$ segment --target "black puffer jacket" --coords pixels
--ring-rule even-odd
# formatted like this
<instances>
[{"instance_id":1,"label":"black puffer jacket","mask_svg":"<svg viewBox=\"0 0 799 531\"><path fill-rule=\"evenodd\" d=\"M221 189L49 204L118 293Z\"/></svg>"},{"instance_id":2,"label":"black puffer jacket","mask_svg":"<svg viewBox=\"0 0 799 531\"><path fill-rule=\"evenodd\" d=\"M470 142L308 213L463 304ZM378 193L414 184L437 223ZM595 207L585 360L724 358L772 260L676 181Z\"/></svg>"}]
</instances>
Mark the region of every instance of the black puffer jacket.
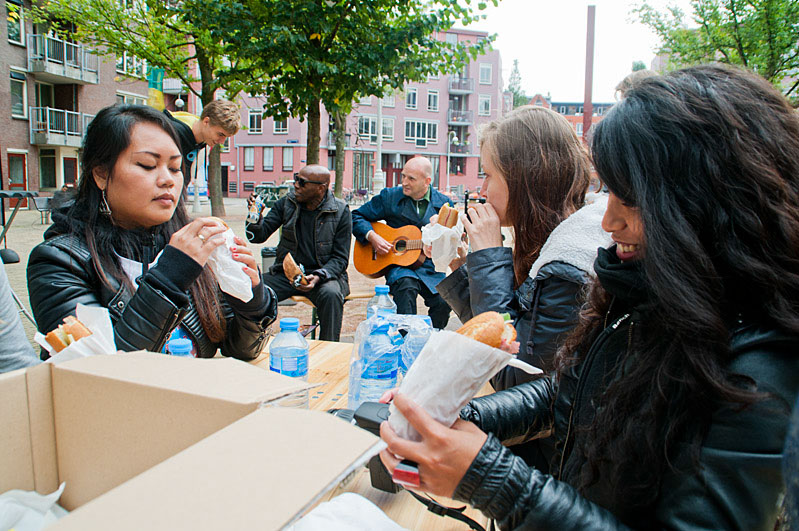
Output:
<instances>
[{"instance_id":1,"label":"black puffer jacket","mask_svg":"<svg viewBox=\"0 0 799 531\"><path fill-rule=\"evenodd\" d=\"M256 358L262 351L267 335L267 329L277 315L276 298L272 290L264 286L253 290L254 298L246 304L219 291L223 311L227 322L224 340L218 344L211 342L203 328L188 289L201 272L200 266L185 254L153 237L150 242L142 242L142 246L151 246L150 259L163 248L164 253L156 266L140 277L135 293L109 275L110 286L103 284L93 267L87 244L83 238L67 232L64 220L69 207L53 214L54 224L45 234L45 241L33 249L29 258L27 272L30 301L39 331L45 333L57 327L67 315L74 315L78 303L90 306L101 306L108 309L112 320L117 348L124 351L146 350L160 352L173 329L182 323L197 346L199 358L214 357L218 348L226 356L247 360Z\"/></svg>"},{"instance_id":2,"label":"black puffer jacket","mask_svg":"<svg viewBox=\"0 0 799 531\"><path fill-rule=\"evenodd\" d=\"M771 325L741 318L734 327L730 342L732 354L728 370L751 378L760 390L771 394L771 398L744 409L729 407L716 407L700 450L701 472L693 470L687 442L672 460L678 473L669 469L660 477L660 492L652 505L640 507L627 500L615 500L612 487L601 480L582 495L574 488L584 460L572 448L585 442L583 428L593 420L593 400L615 375L615 359L628 348L630 325L643 317L632 307L617 303L616 297L605 327L580 364L561 376L558 384L553 375L472 401L460 414L490 434L487 440L456 489L455 498L466 501L499 522L502 529L622 529L630 527L644 529L730 529L771 531L778 514L778 499L784 487L780 471L782 450L790 415L790 410L799 389L799 337L782 332ZM502 445L504 440L528 440L551 428L560 455L549 475L527 465Z\"/></svg>"}]
</instances>

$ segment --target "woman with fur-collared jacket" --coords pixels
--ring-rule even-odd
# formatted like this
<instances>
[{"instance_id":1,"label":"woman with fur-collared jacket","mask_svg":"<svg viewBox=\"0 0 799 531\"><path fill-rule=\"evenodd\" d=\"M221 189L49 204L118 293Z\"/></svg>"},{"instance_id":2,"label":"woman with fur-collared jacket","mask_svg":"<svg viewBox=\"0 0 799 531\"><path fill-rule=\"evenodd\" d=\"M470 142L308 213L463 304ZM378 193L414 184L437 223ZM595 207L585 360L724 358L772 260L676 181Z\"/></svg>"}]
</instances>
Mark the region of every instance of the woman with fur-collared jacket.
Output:
<instances>
[{"instance_id":1,"label":"woman with fur-collared jacket","mask_svg":"<svg viewBox=\"0 0 799 531\"><path fill-rule=\"evenodd\" d=\"M523 107L481 129L481 162L486 176L480 192L487 202L469 207L470 219L463 219L472 252L451 264L452 273L437 285L437 289L463 322L486 310L511 313L520 343L519 358L548 372L552 370L555 354L565 337L575 327L585 285L593 276L593 264L598 248L610 245L610 238L600 227L606 203L605 194L586 194L590 176L590 163L587 152L569 124L561 115L540 107ZM515 368L506 367L490 380L497 391L537 378ZM503 246L500 227L514 227L513 249Z\"/></svg>"},{"instance_id":2,"label":"woman with fur-collared jacket","mask_svg":"<svg viewBox=\"0 0 799 531\"><path fill-rule=\"evenodd\" d=\"M385 422L380 433L389 446L380 456L391 472L399 462L397 456L418 462L422 490L467 501L507 529L774 529L784 484L781 474L782 450L799 381L799 119L782 95L760 77L728 66L709 64L639 81L595 128L593 144L595 167L610 192L602 227L611 234L616 245L600 251L595 264L597 279L577 327L556 359L555 374L471 401L453 426L440 425L403 394L394 396L394 405L422 435L421 442L402 441ZM547 473L526 464L502 445L501 440L527 440L548 432L557 443L557 464Z\"/></svg>"},{"instance_id":3,"label":"woman with fur-collared jacket","mask_svg":"<svg viewBox=\"0 0 799 531\"><path fill-rule=\"evenodd\" d=\"M88 127L83 149L82 172L75 199L52 214L54 224L45 234L45 241L37 246L30 255L27 272L31 305L40 331L44 334L57 327L67 315L74 315L78 304L108 307L118 350L146 350L160 352L172 337L190 338L194 357L213 357L220 348L223 355L252 360L263 350L267 326L276 318L275 294L262 284L255 259L243 240L237 237L231 253L252 282L253 297L247 303L221 292L206 262L211 252L225 242L219 235L227 229L208 217L190 221L184 207L185 185L176 135L166 116L148 107L122 105L102 109Z\"/></svg>"}]
</instances>

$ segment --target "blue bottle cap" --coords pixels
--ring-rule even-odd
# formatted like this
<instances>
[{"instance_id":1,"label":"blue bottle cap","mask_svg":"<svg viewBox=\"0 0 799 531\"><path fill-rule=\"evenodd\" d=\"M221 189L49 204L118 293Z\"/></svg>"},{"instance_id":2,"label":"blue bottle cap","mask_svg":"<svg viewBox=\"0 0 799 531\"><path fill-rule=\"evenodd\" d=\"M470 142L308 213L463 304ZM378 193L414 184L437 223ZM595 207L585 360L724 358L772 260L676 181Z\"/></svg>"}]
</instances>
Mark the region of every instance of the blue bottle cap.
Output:
<instances>
[{"instance_id":1,"label":"blue bottle cap","mask_svg":"<svg viewBox=\"0 0 799 531\"><path fill-rule=\"evenodd\" d=\"M282 318L279 323L281 331L285 330L290 331L294 331L298 330L299 326L299 318Z\"/></svg>"},{"instance_id":2,"label":"blue bottle cap","mask_svg":"<svg viewBox=\"0 0 799 531\"><path fill-rule=\"evenodd\" d=\"M184 338L176 338L169 341L167 345L168 352L171 354L187 354L191 352L192 348L192 343L190 339Z\"/></svg>"},{"instance_id":3,"label":"blue bottle cap","mask_svg":"<svg viewBox=\"0 0 799 531\"><path fill-rule=\"evenodd\" d=\"M387 285L376 285L375 288L375 293L378 294L388 294L389 292L389 286Z\"/></svg>"}]
</instances>

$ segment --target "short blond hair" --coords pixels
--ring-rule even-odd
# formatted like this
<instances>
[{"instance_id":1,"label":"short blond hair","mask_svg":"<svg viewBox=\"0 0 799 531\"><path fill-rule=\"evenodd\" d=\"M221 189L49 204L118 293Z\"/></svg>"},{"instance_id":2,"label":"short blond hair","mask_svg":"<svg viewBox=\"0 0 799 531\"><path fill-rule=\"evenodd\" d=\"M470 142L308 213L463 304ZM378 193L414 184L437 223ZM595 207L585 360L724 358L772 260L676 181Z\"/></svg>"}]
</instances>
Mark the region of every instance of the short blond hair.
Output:
<instances>
[{"instance_id":1,"label":"short blond hair","mask_svg":"<svg viewBox=\"0 0 799 531\"><path fill-rule=\"evenodd\" d=\"M214 100L203 108L200 118L202 120L207 117L211 126L220 126L229 137L235 134L240 130L240 109L237 103L226 100Z\"/></svg>"}]
</instances>

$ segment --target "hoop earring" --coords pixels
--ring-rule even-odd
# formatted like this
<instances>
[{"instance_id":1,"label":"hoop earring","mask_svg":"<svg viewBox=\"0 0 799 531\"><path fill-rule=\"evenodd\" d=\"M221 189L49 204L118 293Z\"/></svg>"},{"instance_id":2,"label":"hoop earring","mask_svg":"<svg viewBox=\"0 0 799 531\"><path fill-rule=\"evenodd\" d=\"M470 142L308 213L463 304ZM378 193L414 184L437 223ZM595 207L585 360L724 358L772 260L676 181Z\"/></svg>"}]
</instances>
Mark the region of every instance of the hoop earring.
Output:
<instances>
[{"instance_id":1,"label":"hoop earring","mask_svg":"<svg viewBox=\"0 0 799 531\"><path fill-rule=\"evenodd\" d=\"M100 205L99 210L100 214L104 215L110 218L112 214L110 207L107 201L106 192L104 188L101 192L102 192L102 201Z\"/></svg>"}]
</instances>

